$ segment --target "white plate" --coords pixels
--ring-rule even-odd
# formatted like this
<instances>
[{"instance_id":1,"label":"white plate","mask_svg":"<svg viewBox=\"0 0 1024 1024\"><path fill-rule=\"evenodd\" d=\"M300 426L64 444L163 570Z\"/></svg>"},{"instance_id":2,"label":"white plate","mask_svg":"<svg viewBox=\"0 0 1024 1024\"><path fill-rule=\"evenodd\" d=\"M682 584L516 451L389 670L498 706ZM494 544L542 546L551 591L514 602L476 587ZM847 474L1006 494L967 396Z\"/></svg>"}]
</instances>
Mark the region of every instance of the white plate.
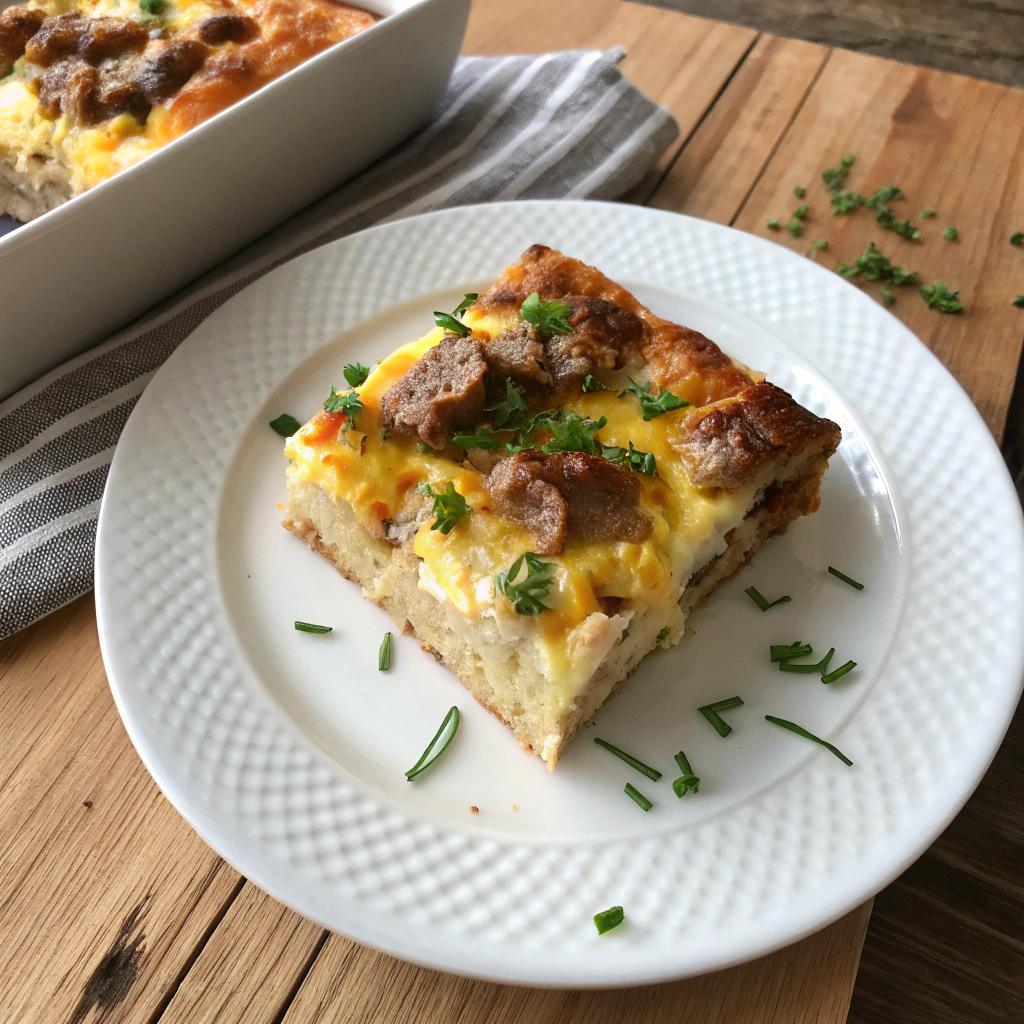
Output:
<instances>
[{"instance_id":1,"label":"white plate","mask_svg":"<svg viewBox=\"0 0 1024 1024\"><path fill-rule=\"evenodd\" d=\"M895 318L838 276L769 242L724 227L654 210L609 204L536 202L461 208L389 224L326 246L269 274L218 310L173 354L140 399L117 448L100 517L97 563L98 626L111 687L130 736L163 792L211 845L246 876L294 909L354 939L431 967L509 982L575 986L634 985L708 971L768 952L827 924L885 885L928 846L973 791L1002 738L1021 688L1024 551L1019 504L992 438L965 394L929 352ZM347 361L369 362L431 327L431 313L484 286L526 246L540 240L599 266L660 313L694 326L843 427L844 441L825 479L821 511L795 525L690 619L696 635L647 659L631 685L570 748L552 775L409 638L396 637L393 670L377 673L377 649L389 618L279 525L286 461L267 421L285 410L302 419L314 412ZM858 662L857 670L832 687L769 666L766 646L796 638ZM410 785L404 778L452 703L464 712L459 734L443 760ZM747 702L727 715L735 731L722 740L695 709L736 693ZM838 744L855 765L764 721L765 713L793 720ZM598 734L665 772L655 784L595 746ZM670 789L680 748L703 780L699 794L678 801ZM615 903L625 906L626 924L599 938L590 918ZM770 598L787 592L794 600L762 614L742 592L753 583ZM621 792L628 780L656 803L646 815ZM295 618L335 625L327 637L296 633ZM830 564L866 583L860 593L826 573Z\"/></svg>"}]
</instances>

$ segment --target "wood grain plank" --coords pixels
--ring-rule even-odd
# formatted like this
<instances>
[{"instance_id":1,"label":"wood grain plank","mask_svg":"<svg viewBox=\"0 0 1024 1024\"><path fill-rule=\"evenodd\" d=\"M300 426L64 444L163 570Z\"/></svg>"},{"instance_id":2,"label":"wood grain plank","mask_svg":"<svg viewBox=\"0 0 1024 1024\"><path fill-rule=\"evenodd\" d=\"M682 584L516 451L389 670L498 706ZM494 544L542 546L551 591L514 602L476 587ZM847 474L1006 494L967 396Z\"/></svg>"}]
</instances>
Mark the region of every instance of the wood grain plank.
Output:
<instances>
[{"instance_id":1,"label":"wood grain plank","mask_svg":"<svg viewBox=\"0 0 1024 1024\"><path fill-rule=\"evenodd\" d=\"M939 279L959 292L967 310L962 315L947 315L928 309L913 289L900 289L893 311L935 352L970 394L996 438L1001 436L1024 335L1024 320L1011 299L1024 291L1024 253L1007 243L1011 232L1024 229L1024 94L988 83L836 50L737 219L736 226L772 238L833 268L840 258L851 262L872 239L899 265L920 271L924 282ZM824 168L835 164L844 152L858 155L847 186L867 194L877 187L897 183L909 198L892 204L897 214L921 225L925 240L913 243L879 227L868 210L833 218L820 175ZM769 216L787 221L796 205L792 187L806 185L810 216L802 239L766 229ZM961 231L958 242L945 242L941 230L952 223ZM808 245L814 237L828 240L829 252L818 255ZM939 211L935 219L920 221L920 211L929 206Z\"/></svg>"},{"instance_id":2,"label":"wood grain plank","mask_svg":"<svg viewBox=\"0 0 1024 1024\"><path fill-rule=\"evenodd\" d=\"M708 1024L819 1024L845 1021L848 995L856 970L856 958L849 957L850 948L858 949L871 910L867 903L820 933L767 957L723 972L669 984L607 991L567 991L517 988L470 980L417 968L332 935L284 1018L283 1024L383 1024L398 1020L412 1024L481 1024L622 1024L628 1022L667 1024L690 1020Z\"/></svg>"},{"instance_id":3,"label":"wood grain plank","mask_svg":"<svg viewBox=\"0 0 1024 1024\"><path fill-rule=\"evenodd\" d=\"M814 44L768 36L762 36L649 199L648 205L730 224L753 187L828 58L828 50Z\"/></svg>"},{"instance_id":4,"label":"wood grain plank","mask_svg":"<svg viewBox=\"0 0 1024 1024\"><path fill-rule=\"evenodd\" d=\"M305 975L329 934L325 930L284 907L250 883L246 883L160 1018L160 1024L270 1024L280 1019L281 1008L289 1003L298 984Z\"/></svg>"},{"instance_id":5,"label":"wood grain plank","mask_svg":"<svg viewBox=\"0 0 1024 1024\"><path fill-rule=\"evenodd\" d=\"M238 875L208 848L164 799L141 766L116 714L99 657L91 597L78 601L0 646L0 750L4 751L0 806L0 935L4 935L0 996L0 1021L82 1023L102 1007L104 1024L148 1020L155 1014L238 889Z\"/></svg>"}]
</instances>

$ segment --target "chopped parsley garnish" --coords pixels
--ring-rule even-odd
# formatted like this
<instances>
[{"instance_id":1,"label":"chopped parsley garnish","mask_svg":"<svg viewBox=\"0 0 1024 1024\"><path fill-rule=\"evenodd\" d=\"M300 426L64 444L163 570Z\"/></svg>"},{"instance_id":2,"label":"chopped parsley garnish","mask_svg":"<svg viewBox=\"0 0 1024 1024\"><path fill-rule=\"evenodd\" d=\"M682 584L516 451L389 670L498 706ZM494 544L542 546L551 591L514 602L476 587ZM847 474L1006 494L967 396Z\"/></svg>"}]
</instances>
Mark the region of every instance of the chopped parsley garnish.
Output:
<instances>
[{"instance_id":1,"label":"chopped parsley garnish","mask_svg":"<svg viewBox=\"0 0 1024 1024\"><path fill-rule=\"evenodd\" d=\"M465 450L473 448L492 449L502 447L502 442L492 431L485 428L480 428L474 432L461 432L454 435L452 440L455 445Z\"/></svg>"},{"instance_id":2,"label":"chopped parsley garnish","mask_svg":"<svg viewBox=\"0 0 1024 1024\"><path fill-rule=\"evenodd\" d=\"M883 227L911 240L917 240L921 237L919 229L911 224L908 220L897 221L894 214L888 205L894 199L904 198L900 188L894 184L877 189L866 201L866 205L876 212L876 221Z\"/></svg>"},{"instance_id":3,"label":"chopped parsley garnish","mask_svg":"<svg viewBox=\"0 0 1024 1024\"><path fill-rule=\"evenodd\" d=\"M802 642L795 642L790 645L770 645L770 659L772 663L780 662L810 655L812 651L811 645L800 643Z\"/></svg>"},{"instance_id":4,"label":"chopped parsley garnish","mask_svg":"<svg viewBox=\"0 0 1024 1024\"><path fill-rule=\"evenodd\" d=\"M956 313L962 310L963 306L958 297L958 291L951 291L941 282L937 280L929 286L921 286L920 293L929 307L944 313Z\"/></svg>"},{"instance_id":5,"label":"chopped parsley garnish","mask_svg":"<svg viewBox=\"0 0 1024 1024\"><path fill-rule=\"evenodd\" d=\"M924 209L921 213L921 219L926 219L935 216L936 212L933 208L928 207Z\"/></svg>"},{"instance_id":6,"label":"chopped parsley garnish","mask_svg":"<svg viewBox=\"0 0 1024 1024\"><path fill-rule=\"evenodd\" d=\"M725 737L732 731L732 727L719 716L718 712L743 705L743 701L740 697L736 696L698 708L699 712L703 715L721 736Z\"/></svg>"},{"instance_id":7,"label":"chopped parsley garnish","mask_svg":"<svg viewBox=\"0 0 1024 1024\"><path fill-rule=\"evenodd\" d=\"M1018 246L1024 246L1024 232L1016 232L1009 239L1011 245Z\"/></svg>"},{"instance_id":8,"label":"chopped parsley garnish","mask_svg":"<svg viewBox=\"0 0 1024 1024\"><path fill-rule=\"evenodd\" d=\"M511 454L517 454L521 452L535 449L536 445L532 442L527 442L524 437L520 436L512 442L506 442L504 446L507 451Z\"/></svg>"},{"instance_id":9,"label":"chopped parsley garnish","mask_svg":"<svg viewBox=\"0 0 1024 1024\"><path fill-rule=\"evenodd\" d=\"M810 664L804 663L798 663L793 660L784 660L779 662L779 667L780 671L809 674L817 672L824 675L835 652L835 648L830 648L827 654L817 663Z\"/></svg>"},{"instance_id":10,"label":"chopped parsley garnish","mask_svg":"<svg viewBox=\"0 0 1024 1024\"><path fill-rule=\"evenodd\" d=\"M422 441L417 441L416 444L417 451L421 454L427 455L435 453L435 449L428 444Z\"/></svg>"},{"instance_id":11,"label":"chopped parsley garnish","mask_svg":"<svg viewBox=\"0 0 1024 1024\"><path fill-rule=\"evenodd\" d=\"M359 395L353 391L338 393L332 385L330 395L322 406L328 413L342 413L348 416L350 423L354 424L355 418L362 410L363 406Z\"/></svg>"},{"instance_id":12,"label":"chopped parsley garnish","mask_svg":"<svg viewBox=\"0 0 1024 1024\"><path fill-rule=\"evenodd\" d=\"M549 609L542 601L548 594L553 583L551 573L555 566L550 562L544 562L532 552L526 552L515 560L507 571L494 577L495 589L513 604L518 614L533 615ZM525 562L526 572L522 580L514 582Z\"/></svg>"},{"instance_id":13,"label":"chopped parsley garnish","mask_svg":"<svg viewBox=\"0 0 1024 1024\"><path fill-rule=\"evenodd\" d=\"M604 740L599 738L595 738L595 743L604 748L652 780L657 781L662 776L661 772L647 765Z\"/></svg>"},{"instance_id":14,"label":"chopped parsley garnish","mask_svg":"<svg viewBox=\"0 0 1024 1024\"><path fill-rule=\"evenodd\" d=\"M777 218L771 218L767 220L767 227L772 230L778 230L781 226L781 221Z\"/></svg>"},{"instance_id":15,"label":"chopped parsley garnish","mask_svg":"<svg viewBox=\"0 0 1024 1024\"><path fill-rule=\"evenodd\" d=\"M670 636L670 629L666 626L660 630L656 638L656 646L662 649L667 649L671 647Z\"/></svg>"},{"instance_id":16,"label":"chopped parsley garnish","mask_svg":"<svg viewBox=\"0 0 1024 1024\"><path fill-rule=\"evenodd\" d=\"M886 305L890 305L896 303L896 298L892 288L886 285L881 288L880 295L883 301Z\"/></svg>"},{"instance_id":17,"label":"chopped parsley garnish","mask_svg":"<svg viewBox=\"0 0 1024 1024\"><path fill-rule=\"evenodd\" d=\"M890 185L877 189L866 201L866 205L877 212L877 211L886 206L893 200L903 198L902 190L898 186Z\"/></svg>"},{"instance_id":18,"label":"chopped parsley garnish","mask_svg":"<svg viewBox=\"0 0 1024 1024\"><path fill-rule=\"evenodd\" d=\"M443 535L447 535L462 518L473 511L472 507L468 505L464 497L456 491L452 481L448 481L444 492L435 492L427 482L420 483L419 490L427 497L433 499L432 513L435 517L435 522L431 525L431 530L438 530Z\"/></svg>"},{"instance_id":19,"label":"chopped parsley garnish","mask_svg":"<svg viewBox=\"0 0 1024 1024\"><path fill-rule=\"evenodd\" d=\"M786 603L791 601L791 597L787 595L779 598L769 603L754 586L746 589L745 592L751 599L758 606L762 612L766 612L770 608L781 603Z\"/></svg>"},{"instance_id":20,"label":"chopped parsley garnish","mask_svg":"<svg viewBox=\"0 0 1024 1024\"><path fill-rule=\"evenodd\" d=\"M327 634L333 631L333 626L326 626L295 620L294 624L294 628L299 631L316 634Z\"/></svg>"},{"instance_id":21,"label":"chopped parsley garnish","mask_svg":"<svg viewBox=\"0 0 1024 1024\"><path fill-rule=\"evenodd\" d=\"M652 395L650 389L650 382L640 385L630 377L630 385L618 394L619 399L629 394L633 394L639 399L643 420L648 421L667 412L688 406L689 402L679 398L665 389L657 396Z\"/></svg>"},{"instance_id":22,"label":"chopped parsley garnish","mask_svg":"<svg viewBox=\"0 0 1024 1024\"><path fill-rule=\"evenodd\" d=\"M623 791L646 812L653 806L653 803L636 789L632 784L627 783Z\"/></svg>"},{"instance_id":23,"label":"chopped parsley garnish","mask_svg":"<svg viewBox=\"0 0 1024 1024\"><path fill-rule=\"evenodd\" d=\"M862 255L858 257L852 265L840 261L836 272L848 279L862 276L869 281L881 280L896 285L913 285L919 282L918 272L909 272L891 262L878 248L874 242L869 242L868 247Z\"/></svg>"},{"instance_id":24,"label":"chopped parsley garnish","mask_svg":"<svg viewBox=\"0 0 1024 1024\"><path fill-rule=\"evenodd\" d=\"M550 429L555 436L540 447L541 451L547 454L558 452L582 452L593 455L598 453L598 444L593 435L608 423L605 416L595 421L574 412L564 412L559 416L546 419L536 426Z\"/></svg>"},{"instance_id":25,"label":"chopped parsley garnish","mask_svg":"<svg viewBox=\"0 0 1024 1024\"><path fill-rule=\"evenodd\" d=\"M806 218L808 214L809 208L807 204L802 204L796 208L793 213L793 217L796 219L802 220Z\"/></svg>"},{"instance_id":26,"label":"chopped parsley garnish","mask_svg":"<svg viewBox=\"0 0 1024 1024\"><path fill-rule=\"evenodd\" d=\"M675 756L675 760L683 774L673 782L673 789L677 797L681 798L691 791L696 794L701 780L693 774L692 769L684 753L680 751Z\"/></svg>"},{"instance_id":27,"label":"chopped parsley garnish","mask_svg":"<svg viewBox=\"0 0 1024 1024\"><path fill-rule=\"evenodd\" d=\"M591 374L587 374L584 378L581 384L581 389L583 393L590 393L609 390L605 385L595 380Z\"/></svg>"},{"instance_id":28,"label":"chopped parsley garnish","mask_svg":"<svg viewBox=\"0 0 1024 1024\"><path fill-rule=\"evenodd\" d=\"M800 185L796 185L793 190L794 194L797 198L803 198L806 193L806 189Z\"/></svg>"},{"instance_id":29,"label":"chopped parsley garnish","mask_svg":"<svg viewBox=\"0 0 1024 1024\"><path fill-rule=\"evenodd\" d=\"M801 220L794 217L785 225L793 237L799 237L803 234L804 226Z\"/></svg>"},{"instance_id":30,"label":"chopped parsley garnish","mask_svg":"<svg viewBox=\"0 0 1024 1024\"><path fill-rule=\"evenodd\" d=\"M622 923L624 919L624 912L622 906L614 906L595 915L593 919L596 927L599 934L603 934L613 929Z\"/></svg>"},{"instance_id":31,"label":"chopped parsley garnish","mask_svg":"<svg viewBox=\"0 0 1024 1024\"><path fill-rule=\"evenodd\" d=\"M343 371L344 376L349 385L353 388L358 387L364 383L368 377L370 372L370 368L361 364L358 361L353 364L348 364L344 366Z\"/></svg>"},{"instance_id":32,"label":"chopped parsley garnish","mask_svg":"<svg viewBox=\"0 0 1024 1024\"><path fill-rule=\"evenodd\" d=\"M391 665L392 649L392 634L389 630L384 636L379 650L378 663L378 668L380 672L388 671Z\"/></svg>"},{"instance_id":33,"label":"chopped parsley garnish","mask_svg":"<svg viewBox=\"0 0 1024 1024\"><path fill-rule=\"evenodd\" d=\"M951 225L943 231L943 238L949 241L955 241L958 237L958 230L955 226Z\"/></svg>"},{"instance_id":34,"label":"chopped parsley garnish","mask_svg":"<svg viewBox=\"0 0 1024 1024\"><path fill-rule=\"evenodd\" d=\"M656 475L656 461L653 453L635 449L631 440L628 450L617 446L606 446L602 445L600 454L607 460L616 464L626 464L632 469L645 475L652 476Z\"/></svg>"},{"instance_id":35,"label":"chopped parsley garnish","mask_svg":"<svg viewBox=\"0 0 1024 1024\"><path fill-rule=\"evenodd\" d=\"M528 408L519 391L513 384L511 378L506 378L506 398L490 406L485 406L485 411L493 413L492 421L495 429L501 429L511 422L517 420L528 413Z\"/></svg>"},{"instance_id":36,"label":"chopped parsley garnish","mask_svg":"<svg viewBox=\"0 0 1024 1024\"><path fill-rule=\"evenodd\" d=\"M834 216L850 214L866 203L865 197L859 192L847 190L835 191L831 196L830 201Z\"/></svg>"},{"instance_id":37,"label":"chopped parsley garnish","mask_svg":"<svg viewBox=\"0 0 1024 1024\"><path fill-rule=\"evenodd\" d=\"M854 580L840 571L831 566L828 567L828 572L858 590L864 590L864 585Z\"/></svg>"},{"instance_id":38,"label":"chopped parsley garnish","mask_svg":"<svg viewBox=\"0 0 1024 1024\"><path fill-rule=\"evenodd\" d=\"M572 314L572 307L569 303L559 300L542 301L538 293L534 292L523 303L520 310L521 317L528 322L534 324L542 334L550 335L571 333L572 327L566 319Z\"/></svg>"},{"instance_id":39,"label":"chopped parsley garnish","mask_svg":"<svg viewBox=\"0 0 1024 1024\"><path fill-rule=\"evenodd\" d=\"M467 337L470 333L470 328L464 324L452 314L438 311L434 311L435 322L437 326L442 327L445 331L457 334L463 337Z\"/></svg>"},{"instance_id":40,"label":"chopped parsley garnish","mask_svg":"<svg viewBox=\"0 0 1024 1024\"><path fill-rule=\"evenodd\" d=\"M827 249L829 244L826 239L816 239L811 241L811 245L816 249L823 250Z\"/></svg>"},{"instance_id":41,"label":"chopped parsley garnish","mask_svg":"<svg viewBox=\"0 0 1024 1024\"><path fill-rule=\"evenodd\" d=\"M448 712L439 729L416 764L405 774L408 781L412 781L415 777L431 766L445 751L451 743L459 727L460 717L459 709L454 705ZM446 730L450 729L445 737Z\"/></svg>"},{"instance_id":42,"label":"chopped parsley garnish","mask_svg":"<svg viewBox=\"0 0 1024 1024\"><path fill-rule=\"evenodd\" d=\"M766 714L765 719L770 722L823 746L830 751L847 765L852 766L853 762L849 759L831 743L821 739L795 723L772 716Z\"/></svg>"},{"instance_id":43,"label":"chopped parsley garnish","mask_svg":"<svg viewBox=\"0 0 1024 1024\"><path fill-rule=\"evenodd\" d=\"M855 668L857 663L852 661L849 661L830 673L821 675L823 684L829 684L844 676Z\"/></svg>"},{"instance_id":44,"label":"chopped parsley garnish","mask_svg":"<svg viewBox=\"0 0 1024 1024\"><path fill-rule=\"evenodd\" d=\"M139 7L143 13L154 16L160 16L166 11L166 0L140 0Z\"/></svg>"},{"instance_id":45,"label":"chopped parsley garnish","mask_svg":"<svg viewBox=\"0 0 1024 1024\"><path fill-rule=\"evenodd\" d=\"M1013 305L1020 308L1024 308L1024 295L1018 295L1013 301Z\"/></svg>"},{"instance_id":46,"label":"chopped parsley garnish","mask_svg":"<svg viewBox=\"0 0 1024 1024\"><path fill-rule=\"evenodd\" d=\"M853 153L841 158L840 162L834 167L826 169L821 175L826 188L830 192L838 192L842 187L849 173L849 169L855 163L856 157Z\"/></svg>"},{"instance_id":47,"label":"chopped parsley garnish","mask_svg":"<svg viewBox=\"0 0 1024 1024\"><path fill-rule=\"evenodd\" d=\"M475 302L479 296L478 293L464 293L464 298L453 311L452 315L461 318L466 309Z\"/></svg>"},{"instance_id":48,"label":"chopped parsley garnish","mask_svg":"<svg viewBox=\"0 0 1024 1024\"><path fill-rule=\"evenodd\" d=\"M270 422L269 426L282 437L287 437L291 436L299 430L301 426L299 421L289 414L282 414Z\"/></svg>"}]
</instances>

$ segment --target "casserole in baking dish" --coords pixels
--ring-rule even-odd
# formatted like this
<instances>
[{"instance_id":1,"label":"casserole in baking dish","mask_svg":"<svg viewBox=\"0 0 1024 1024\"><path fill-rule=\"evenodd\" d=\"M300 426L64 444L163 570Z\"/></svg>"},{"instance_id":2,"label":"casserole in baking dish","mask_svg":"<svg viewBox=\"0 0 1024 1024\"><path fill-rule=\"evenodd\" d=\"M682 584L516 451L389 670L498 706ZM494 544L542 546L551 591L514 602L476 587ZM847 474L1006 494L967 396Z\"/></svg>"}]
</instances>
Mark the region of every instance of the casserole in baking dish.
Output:
<instances>
[{"instance_id":1,"label":"casserole in baking dish","mask_svg":"<svg viewBox=\"0 0 1024 1024\"><path fill-rule=\"evenodd\" d=\"M8 26L24 20L21 32L0 33L0 100L29 107L41 157L32 164L4 159L3 113L0 105L0 194L24 225L0 236L0 399L109 333L376 159L426 122L443 93L462 42L470 0L362 0L358 8L328 0L78 0L37 0L0 14ZM142 4L161 13L162 25L149 23Z\"/></svg>"}]
</instances>

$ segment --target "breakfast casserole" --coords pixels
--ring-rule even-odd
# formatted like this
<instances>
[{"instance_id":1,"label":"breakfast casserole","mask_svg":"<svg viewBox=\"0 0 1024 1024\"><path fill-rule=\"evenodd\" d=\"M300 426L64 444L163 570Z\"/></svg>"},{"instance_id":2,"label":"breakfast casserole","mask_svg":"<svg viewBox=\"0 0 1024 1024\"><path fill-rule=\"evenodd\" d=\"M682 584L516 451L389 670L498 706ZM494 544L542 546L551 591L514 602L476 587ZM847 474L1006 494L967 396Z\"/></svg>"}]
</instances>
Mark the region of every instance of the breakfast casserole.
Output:
<instances>
[{"instance_id":1,"label":"breakfast casserole","mask_svg":"<svg viewBox=\"0 0 1024 1024\"><path fill-rule=\"evenodd\" d=\"M21 221L31 220L114 175L323 50L377 22L377 16L336 0L36 0L0 11L0 212Z\"/></svg>"},{"instance_id":2,"label":"breakfast casserole","mask_svg":"<svg viewBox=\"0 0 1024 1024\"><path fill-rule=\"evenodd\" d=\"M322 410L287 439L288 501L284 525L329 560L461 680L475 698L508 726L521 744L553 768L565 746L655 647L676 644L693 607L749 560L767 539L818 507L820 479L841 438L837 424L817 416L695 331L662 319L596 269L542 245L534 245L481 296L470 294L453 313L436 313L438 327L369 368L357 364L344 368L350 388L332 391Z\"/></svg>"}]
</instances>

